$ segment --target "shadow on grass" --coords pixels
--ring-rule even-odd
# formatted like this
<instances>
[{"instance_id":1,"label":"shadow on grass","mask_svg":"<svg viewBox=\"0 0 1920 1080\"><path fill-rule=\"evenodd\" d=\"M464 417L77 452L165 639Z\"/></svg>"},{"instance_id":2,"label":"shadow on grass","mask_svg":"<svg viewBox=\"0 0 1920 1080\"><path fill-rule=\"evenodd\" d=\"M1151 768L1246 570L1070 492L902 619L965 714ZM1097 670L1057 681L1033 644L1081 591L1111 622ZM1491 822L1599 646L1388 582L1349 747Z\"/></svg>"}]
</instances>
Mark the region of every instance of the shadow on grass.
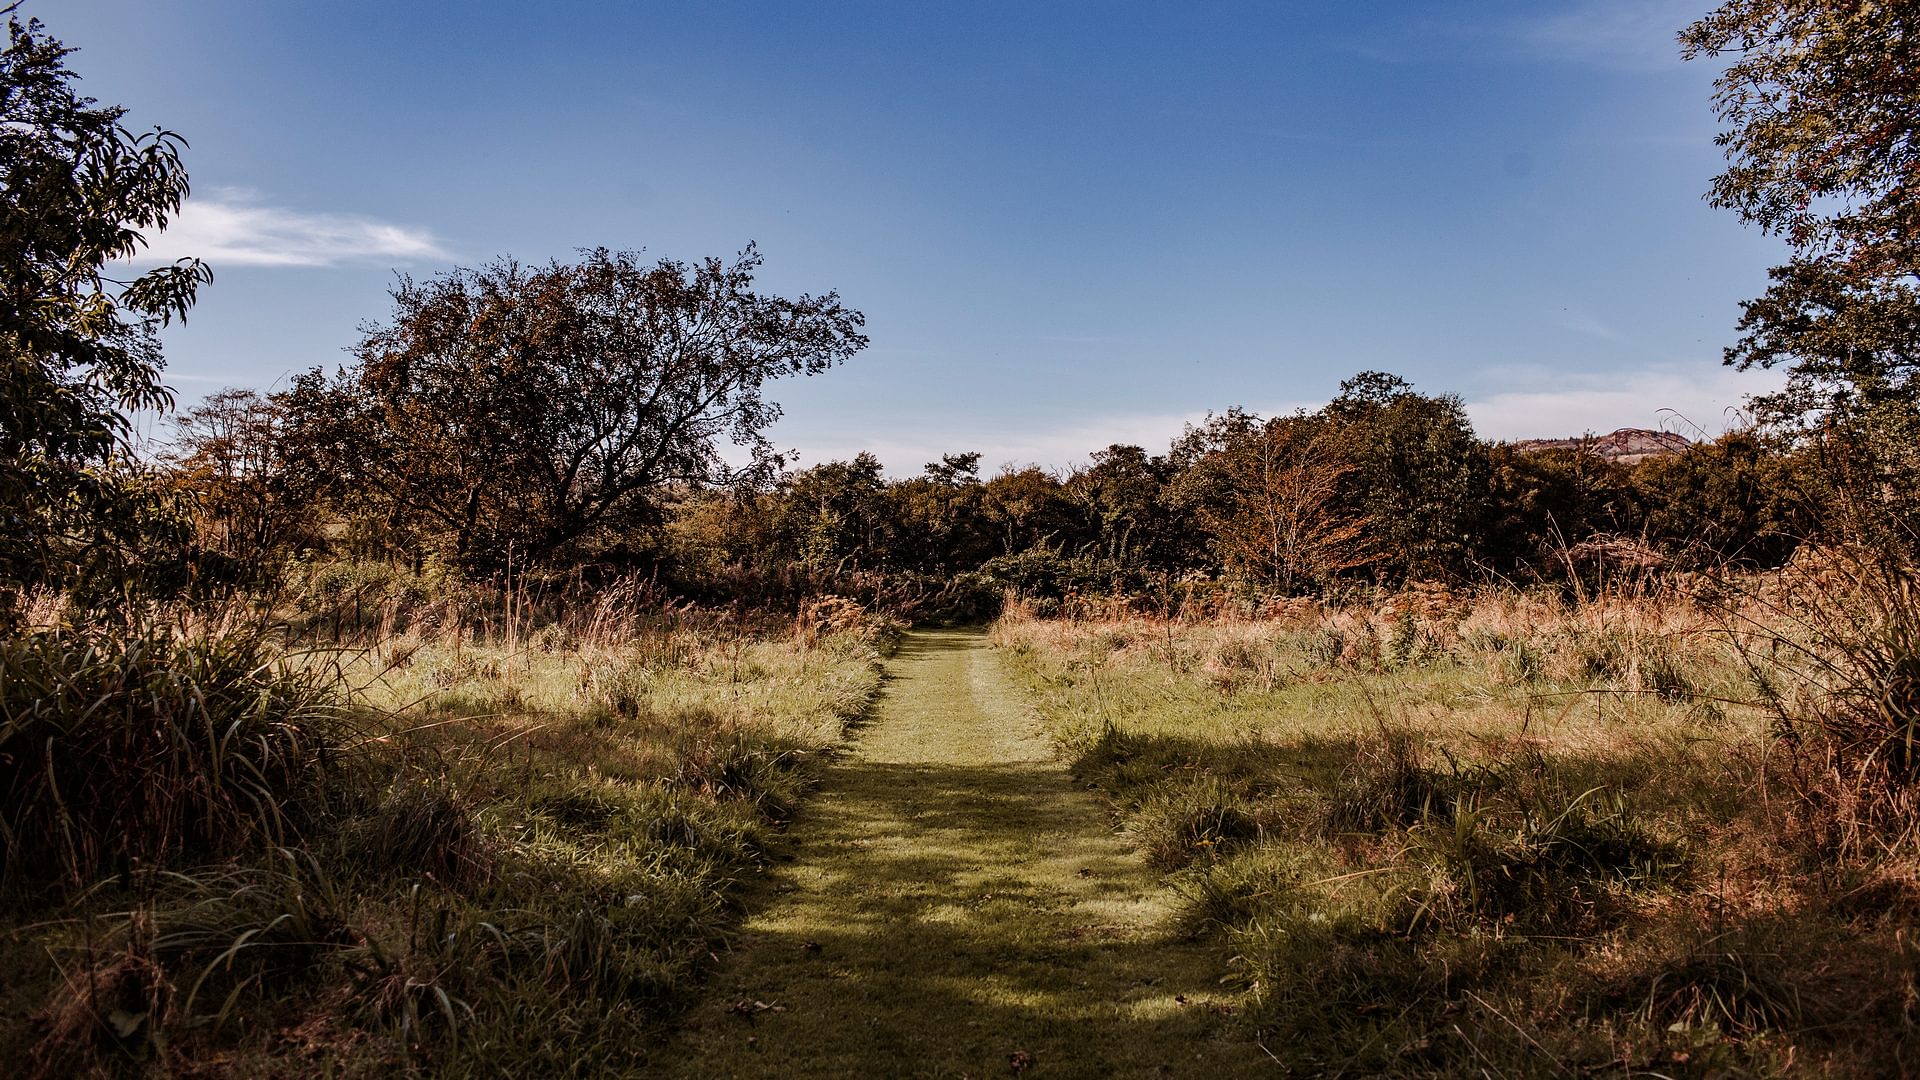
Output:
<instances>
[{"instance_id":1,"label":"shadow on grass","mask_svg":"<svg viewBox=\"0 0 1920 1080\"><path fill-rule=\"evenodd\" d=\"M1212 948L1164 932L1168 892L1112 828L1099 806L1052 759L1019 760L1032 746L1017 742L1031 722L977 694L979 633L945 631L912 635L904 642L868 742L836 768L824 792L804 809L795 861L763 884L742 949L660 1062L671 1074L708 1076L842 1075L973 1076L1020 1071L1042 1076L1246 1074L1274 1064L1251 1043L1230 1033L1233 997L1221 990L1219 958Z\"/></svg>"},{"instance_id":2,"label":"shadow on grass","mask_svg":"<svg viewBox=\"0 0 1920 1080\"><path fill-rule=\"evenodd\" d=\"M1006 1070L1015 1053L1029 1054L1045 1075L1174 1074L1252 1049L1216 1044L1228 1002L1218 994L1218 960L1209 949L1154 933L1155 915L1139 860L1114 842L1083 847L1058 834L1061 798L1078 797L1039 767L941 767L867 764L810 809L807 828L815 838L785 888L806 894L781 904L751 933L751 959L725 981L721 999L696 1019L688 1071L717 1075L961 1075Z\"/></svg>"}]
</instances>

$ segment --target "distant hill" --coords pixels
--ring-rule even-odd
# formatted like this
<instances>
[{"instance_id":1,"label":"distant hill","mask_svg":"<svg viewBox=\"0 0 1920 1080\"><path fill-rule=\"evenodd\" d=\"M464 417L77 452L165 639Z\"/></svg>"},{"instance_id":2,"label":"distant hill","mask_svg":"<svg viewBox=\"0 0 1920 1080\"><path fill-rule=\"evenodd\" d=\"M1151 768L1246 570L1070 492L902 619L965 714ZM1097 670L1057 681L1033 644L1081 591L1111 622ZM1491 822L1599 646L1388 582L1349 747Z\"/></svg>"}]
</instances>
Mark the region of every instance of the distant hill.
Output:
<instances>
[{"instance_id":1,"label":"distant hill","mask_svg":"<svg viewBox=\"0 0 1920 1080\"><path fill-rule=\"evenodd\" d=\"M1514 443L1515 448L1524 451L1535 451L1551 449L1577 449L1585 445L1603 458L1626 464L1631 464L1653 456L1682 452L1692 445L1690 439L1673 432L1631 428L1623 428L1604 435L1592 435L1576 438L1519 440Z\"/></svg>"}]
</instances>

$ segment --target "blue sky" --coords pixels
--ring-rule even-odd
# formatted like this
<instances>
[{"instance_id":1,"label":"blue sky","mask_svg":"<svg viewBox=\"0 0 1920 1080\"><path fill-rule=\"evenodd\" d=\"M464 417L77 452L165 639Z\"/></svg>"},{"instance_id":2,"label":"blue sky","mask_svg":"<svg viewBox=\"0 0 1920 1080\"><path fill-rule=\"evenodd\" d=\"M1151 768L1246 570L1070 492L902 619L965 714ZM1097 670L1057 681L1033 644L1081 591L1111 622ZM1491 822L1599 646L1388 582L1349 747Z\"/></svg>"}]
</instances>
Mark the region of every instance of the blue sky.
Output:
<instances>
[{"instance_id":1,"label":"blue sky","mask_svg":"<svg viewBox=\"0 0 1920 1080\"><path fill-rule=\"evenodd\" d=\"M195 197L155 252L206 256L217 276L186 326L168 332L169 378L187 399L224 385L270 386L290 371L344 362L358 325L384 316L395 271L421 276L505 254L538 261L597 244L689 259L760 243L766 288L784 292L835 290L868 315L872 346L842 369L776 388L787 414L773 436L809 464L871 448L898 474L951 450L1063 468L1116 439L1162 448L1186 421L1235 404L1265 412L1324 402L1356 370L1391 369L1428 391L1460 393L1483 436L1511 438L1638 426L1719 431L1742 396L1772 382L1719 367L1742 298L1756 294L1781 250L1699 197L1720 164L1709 105L1713 69L1679 62L1672 34L1708 5L1647 0L1097 4L1039 3L428 3L27 0L68 45L88 93L188 137Z\"/></svg>"}]
</instances>

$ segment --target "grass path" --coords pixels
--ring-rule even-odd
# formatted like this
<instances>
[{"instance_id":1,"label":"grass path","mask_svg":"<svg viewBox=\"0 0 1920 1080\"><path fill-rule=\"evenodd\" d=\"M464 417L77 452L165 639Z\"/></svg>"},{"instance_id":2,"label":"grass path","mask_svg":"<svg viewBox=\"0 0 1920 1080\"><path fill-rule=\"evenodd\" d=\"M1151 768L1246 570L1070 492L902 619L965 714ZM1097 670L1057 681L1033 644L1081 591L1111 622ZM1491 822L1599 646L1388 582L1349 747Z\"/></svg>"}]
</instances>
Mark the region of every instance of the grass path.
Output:
<instances>
[{"instance_id":1,"label":"grass path","mask_svg":"<svg viewBox=\"0 0 1920 1080\"><path fill-rule=\"evenodd\" d=\"M979 632L947 631L910 634L890 666L893 676L871 721L795 825L795 859L772 875L735 952L717 975L709 996L656 1063L664 1074L693 1077L896 1076L1222 1076L1269 1072L1273 1062L1255 1046L1223 1035L1228 998L1216 985L1218 955L1164 935L1166 889L1110 826L1095 799L1075 787Z\"/></svg>"}]
</instances>

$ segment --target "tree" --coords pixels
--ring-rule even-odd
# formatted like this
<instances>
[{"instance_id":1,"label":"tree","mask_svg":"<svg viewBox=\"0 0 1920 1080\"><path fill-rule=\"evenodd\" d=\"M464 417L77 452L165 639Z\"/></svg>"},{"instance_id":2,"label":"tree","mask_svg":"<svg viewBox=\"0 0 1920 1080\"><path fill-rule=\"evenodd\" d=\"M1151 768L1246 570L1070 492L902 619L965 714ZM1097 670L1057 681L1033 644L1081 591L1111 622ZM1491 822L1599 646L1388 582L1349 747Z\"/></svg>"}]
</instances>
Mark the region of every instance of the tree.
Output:
<instances>
[{"instance_id":1,"label":"tree","mask_svg":"<svg viewBox=\"0 0 1920 1080\"><path fill-rule=\"evenodd\" d=\"M1739 368L1784 366L1789 378L1783 391L1754 398L1755 413L1768 431L1821 464L1827 486L1845 496L1823 508L1829 527L1911 555L1920 552L1920 10L1911 4L1852 0L1728 0L1680 35L1687 57L1734 55L1716 83L1715 111L1726 127L1718 139L1730 165L1710 187L1709 201L1788 243L1790 259L1772 270L1767 292L1744 304L1736 342L1725 350L1725 362Z\"/></svg>"},{"instance_id":2,"label":"tree","mask_svg":"<svg viewBox=\"0 0 1920 1080\"><path fill-rule=\"evenodd\" d=\"M1681 566L1715 568L1726 564L1778 566L1788 560L1811 527L1799 511L1808 502L1790 473L1795 463L1792 457L1771 452L1765 441L1748 431L1734 431L1712 442L1695 444L1682 453L1656 456L1632 466L1631 487L1642 534L1663 546Z\"/></svg>"},{"instance_id":3,"label":"tree","mask_svg":"<svg viewBox=\"0 0 1920 1080\"><path fill-rule=\"evenodd\" d=\"M1475 435L1459 397L1417 394L1402 377L1379 372L1363 372L1342 383L1342 393L1316 415L1326 423L1334 456L1352 467L1341 478L1343 504L1351 516L1372 521L1383 558L1373 565L1393 576L1457 577L1469 571L1486 506L1488 462L1486 447Z\"/></svg>"},{"instance_id":4,"label":"tree","mask_svg":"<svg viewBox=\"0 0 1920 1080\"><path fill-rule=\"evenodd\" d=\"M1762 416L1775 422L1842 419L1894 405L1909 413L1920 398L1920 293L1915 292L1920 265L1920 9L1911 4L1844 0L1729 0L1680 34L1686 57L1735 56L1716 81L1715 112L1727 128L1718 138L1730 166L1710 186L1709 201L1789 243L1791 259L1771 272L1772 283L1763 295L1744 304L1737 342L1725 351L1725 362L1738 368L1786 366L1790 377L1785 392L1757 399Z\"/></svg>"},{"instance_id":5,"label":"tree","mask_svg":"<svg viewBox=\"0 0 1920 1080\"><path fill-rule=\"evenodd\" d=\"M928 463L922 476L891 485L888 492L895 529L894 557L897 564L926 574L947 576L977 566L991 555L994 539L983 513L984 486L978 475L980 452L943 455L941 461Z\"/></svg>"},{"instance_id":6,"label":"tree","mask_svg":"<svg viewBox=\"0 0 1920 1080\"><path fill-rule=\"evenodd\" d=\"M988 524L994 528L1002 555L1011 556L1034 548L1052 545L1062 540L1061 534L1071 526L1071 506L1061 483L1055 476L1035 466L1006 468L985 483L982 501L982 512Z\"/></svg>"},{"instance_id":7,"label":"tree","mask_svg":"<svg viewBox=\"0 0 1920 1080\"><path fill-rule=\"evenodd\" d=\"M1586 439L1579 446L1522 449L1508 442L1490 446L1487 508L1478 544L1478 558L1501 574L1564 570L1566 549L1597 536L1626 530L1629 509L1627 468L1600 455Z\"/></svg>"},{"instance_id":8,"label":"tree","mask_svg":"<svg viewBox=\"0 0 1920 1080\"><path fill-rule=\"evenodd\" d=\"M1365 566L1381 558L1369 539L1375 525L1369 518L1348 515L1339 504L1340 482L1355 467L1335 458L1324 423L1303 415L1275 418L1229 439L1209 463L1229 499L1224 510L1202 509L1200 516L1227 567L1288 594L1302 586L1322 583L1343 572Z\"/></svg>"},{"instance_id":9,"label":"tree","mask_svg":"<svg viewBox=\"0 0 1920 1080\"><path fill-rule=\"evenodd\" d=\"M0 503L9 509L0 519L0 622L6 622L12 593L33 583L70 588L87 582L108 589L129 584L152 528L170 518L149 478L126 466L127 410L168 408L173 398L160 379L162 360L156 331L175 318L183 318L210 274L198 260L185 260L120 280L108 268L140 252L144 230L164 228L190 190L178 136L160 129L136 135L123 126L124 108L103 106L77 93L65 60L74 52L45 33L41 22L8 17L8 46L0 56Z\"/></svg>"},{"instance_id":10,"label":"tree","mask_svg":"<svg viewBox=\"0 0 1920 1080\"><path fill-rule=\"evenodd\" d=\"M882 566L889 560L892 521L882 463L872 454L863 451L850 460L826 463L783 477L778 494L780 502L779 529L796 560L816 569L846 570Z\"/></svg>"},{"instance_id":11,"label":"tree","mask_svg":"<svg viewBox=\"0 0 1920 1080\"><path fill-rule=\"evenodd\" d=\"M1140 446L1115 444L1093 454L1091 466L1076 471L1067 482L1067 491L1079 505L1097 558L1117 572L1130 572L1149 569L1164 573L1190 566L1204 548L1191 515L1172 498L1171 483L1176 471L1170 457L1150 455Z\"/></svg>"},{"instance_id":12,"label":"tree","mask_svg":"<svg viewBox=\"0 0 1920 1080\"><path fill-rule=\"evenodd\" d=\"M285 435L285 396L268 397L250 389L226 388L173 419L176 436L170 459L175 480L191 492L203 559L211 552L226 557L235 576L256 579L271 575L279 558L300 548L322 546L314 515L320 489L315 471L290 458L298 449Z\"/></svg>"},{"instance_id":13,"label":"tree","mask_svg":"<svg viewBox=\"0 0 1920 1080\"><path fill-rule=\"evenodd\" d=\"M389 523L436 535L468 566L493 565L513 549L541 561L590 536L657 523L658 500L665 487L766 479L781 463L763 434L781 410L763 395L766 382L784 375L821 373L866 346L861 314L842 305L836 293L790 299L756 293L752 280L763 259L751 244L733 261L643 263L636 252L587 251L578 262L532 268L504 259L478 269L457 269L427 282L399 281L391 322L368 327L356 351L358 364L321 391L308 382L295 403L310 440L331 449L327 468L358 494L383 506ZM719 453L721 438L746 450L747 464L733 469Z\"/></svg>"}]
</instances>

